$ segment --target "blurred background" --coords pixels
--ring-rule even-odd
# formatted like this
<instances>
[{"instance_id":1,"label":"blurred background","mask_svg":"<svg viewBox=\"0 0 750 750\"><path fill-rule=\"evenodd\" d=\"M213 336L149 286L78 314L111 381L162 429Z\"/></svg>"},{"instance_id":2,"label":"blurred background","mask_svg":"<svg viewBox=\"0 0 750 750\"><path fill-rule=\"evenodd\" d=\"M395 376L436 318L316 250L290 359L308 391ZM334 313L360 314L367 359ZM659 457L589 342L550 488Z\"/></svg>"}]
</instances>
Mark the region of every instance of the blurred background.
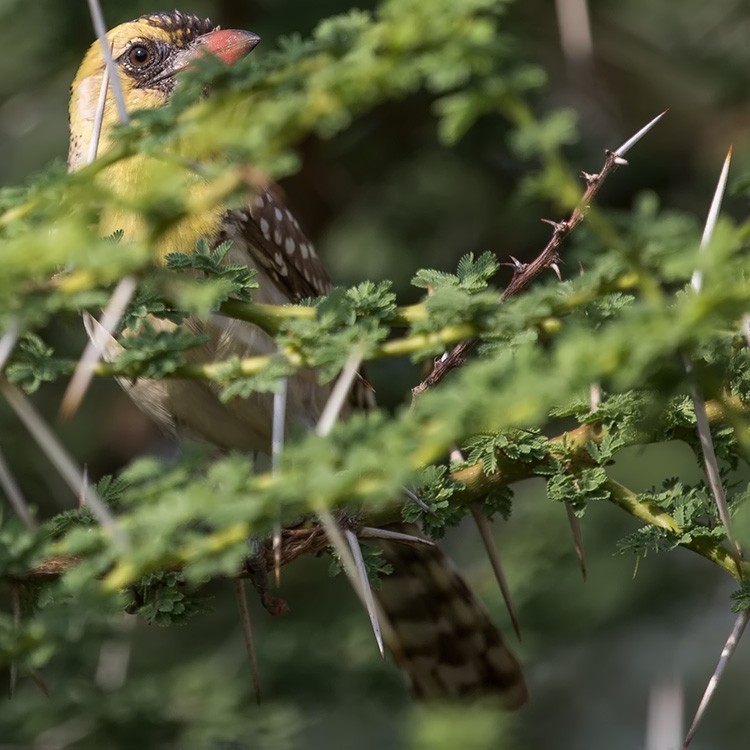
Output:
<instances>
[{"instance_id":1,"label":"blurred background","mask_svg":"<svg viewBox=\"0 0 750 750\"><path fill-rule=\"evenodd\" d=\"M266 705L255 708L230 586L215 584L207 592L209 612L178 629L134 625L128 686L109 689L96 677L100 646L55 661L44 673L53 695L45 699L29 681L0 712L0 747L136 747L309 748L476 747L445 718L442 724L411 704L393 667L378 660L367 622L345 580L327 578L325 562L306 558L284 570L282 592L292 613L274 620L256 606L254 619ZM529 707L493 727L499 747L577 749L588 748L667 750L672 745L646 740L651 693L669 696L678 713L682 692L689 720L731 627L729 578L700 558L683 551L641 561L615 555L616 541L636 526L610 504L590 508L583 522L589 576L581 580L563 509L546 500L541 480L518 485L512 518L496 532L521 620L523 644L512 644L526 666L531 695ZM632 154L630 167L619 170L601 195L604 206L627 209L642 191L654 191L663 206L693 213L702 222L725 150L735 144L735 175L750 163L750 5L739 0L591 0L526 0L510 5L504 24L525 58L546 70L549 83L533 105L539 113L566 106L578 113L580 137L566 154L574 168L597 171L606 147L616 147L657 113L669 107L669 115ZM380 106L330 142L311 137L301 144L302 169L283 183L291 207L316 244L337 284L392 278L404 304L418 296L408 281L421 266L451 270L464 252L492 250L502 259L535 255L549 234L538 219L550 216L549 206L518 198L514 188L531 167L513 157L507 145L508 125L496 116L482 119L453 150L439 144L427 94ZM84 0L0 0L0 185L17 184L67 154L67 88L93 33ZM174 451L112 383L97 383L75 421L56 427L93 478L118 470L136 455ZM248 28L262 35L261 54L285 34L309 34L322 17L376 4L346 0L181 0L179 10L207 15L225 27ZM742 681L750 664L750 647L743 642L693 748L739 747L750 734ZM0 443L30 498L51 508L75 504L11 416L0 406ZM695 482L699 473L689 449L677 443L624 452L611 474L643 491L675 475ZM512 641L512 631L473 527L457 528L446 543ZM380 401L391 409L404 402L420 373L407 362L388 362L372 369ZM108 26L160 9L152 0L102 1ZM83 338L76 322L63 322L48 334L70 353L82 350ZM61 389L49 386L36 396L38 405L53 419ZM747 212L743 200L727 204L739 216ZM577 264L569 263L562 273L578 273ZM33 722L27 709L39 706Z\"/></svg>"}]
</instances>

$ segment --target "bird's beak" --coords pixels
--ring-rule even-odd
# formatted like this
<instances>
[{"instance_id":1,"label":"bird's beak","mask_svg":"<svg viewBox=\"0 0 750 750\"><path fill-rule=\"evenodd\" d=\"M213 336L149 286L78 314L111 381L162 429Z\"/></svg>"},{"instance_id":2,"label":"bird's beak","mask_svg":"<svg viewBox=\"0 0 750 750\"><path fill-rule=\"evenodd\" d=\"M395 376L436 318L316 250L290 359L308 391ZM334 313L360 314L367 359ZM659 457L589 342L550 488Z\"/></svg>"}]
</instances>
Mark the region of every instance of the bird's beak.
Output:
<instances>
[{"instance_id":1,"label":"bird's beak","mask_svg":"<svg viewBox=\"0 0 750 750\"><path fill-rule=\"evenodd\" d=\"M194 59L199 55L207 53L216 57L228 65L232 65L242 58L248 55L257 45L260 41L260 37L252 32L240 30L216 30L199 38L196 44L190 52L190 58Z\"/></svg>"},{"instance_id":2,"label":"bird's beak","mask_svg":"<svg viewBox=\"0 0 750 750\"><path fill-rule=\"evenodd\" d=\"M260 41L260 37L252 32L237 30L223 30L219 29L199 37L193 44L178 52L174 59L173 66L158 77L152 80L153 83L169 78L191 67L196 60L205 55L213 55L228 65L232 65L250 53Z\"/></svg>"}]
</instances>

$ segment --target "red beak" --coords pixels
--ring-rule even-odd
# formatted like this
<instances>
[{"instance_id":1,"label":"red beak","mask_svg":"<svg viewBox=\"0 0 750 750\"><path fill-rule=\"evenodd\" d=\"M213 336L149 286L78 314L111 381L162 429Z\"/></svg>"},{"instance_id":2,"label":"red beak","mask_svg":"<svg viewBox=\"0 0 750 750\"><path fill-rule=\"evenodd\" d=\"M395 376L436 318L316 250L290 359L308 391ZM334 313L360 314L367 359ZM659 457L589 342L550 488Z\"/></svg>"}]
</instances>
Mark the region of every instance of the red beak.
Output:
<instances>
[{"instance_id":1,"label":"red beak","mask_svg":"<svg viewBox=\"0 0 750 750\"><path fill-rule=\"evenodd\" d=\"M248 55L257 45L260 41L260 37L252 32L237 30L216 30L198 38L194 53L203 50L217 57L228 65L232 65L242 58Z\"/></svg>"}]
</instances>

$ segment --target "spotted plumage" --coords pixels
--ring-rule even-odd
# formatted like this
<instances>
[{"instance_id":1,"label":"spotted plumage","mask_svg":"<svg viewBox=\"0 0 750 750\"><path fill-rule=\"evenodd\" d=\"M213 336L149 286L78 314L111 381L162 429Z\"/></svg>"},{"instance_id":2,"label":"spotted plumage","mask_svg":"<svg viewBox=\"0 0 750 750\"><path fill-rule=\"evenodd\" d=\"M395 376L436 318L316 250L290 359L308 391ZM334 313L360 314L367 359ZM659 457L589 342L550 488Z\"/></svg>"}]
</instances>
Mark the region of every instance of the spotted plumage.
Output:
<instances>
[{"instance_id":1,"label":"spotted plumage","mask_svg":"<svg viewBox=\"0 0 750 750\"><path fill-rule=\"evenodd\" d=\"M525 700L526 690L520 669L483 607L438 548L378 542L395 572L383 579L379 595L385 640L418 697L445 699L492 695L508 708L516 707ZM250 179L244 208L228 210L220 206L183 217L155 241L154 252L157 260L174 250L191 251L203 237L215 245L228 239L231 245L225 261L255 269L259 286L253 295L256 302L282 305L326 294L331 282L317 254L274 185ZM253 49L259 38L247 32L217 30L209 20L177 12L150 14L112 29L107 36L129 110L164 106L177 84L177 74L201 54L214 54L230 65ZM273 412L273 397L261 392L226 404L219 399L219 388L210 382L177 379L154 381L143 379L121 383L138 405L169 431L192 434L228 450L269 453ZM142 217L128 209L140 189L157 173L158 159L139 154L107 166L98 176L118 199L101 219L102 234L122 229L126 240L146 237ZM205 336L206 342L186 355L191 362L202 363L273 353L276 345L263 331L245 322L214 315L208 322L189 318L182 325ZM71 90L69 168L72 172L83 167L94 133L95 115L105 69L100 43L94 42L84 58ZM300 371L289 381L287 400L288 429L311 429L316 425L331 389L319 384L315 371ZM111 147L117 117L111 86L106 95L99 154ZM354 389L353 409L371 404L372 392L362 379ZM190 175L187 185L193 198L206 188L200 175ZM157 328L173 328L171 322L155 318L150 323ZM106 355L116 355L115 340Z\"/></svg>"}]
</instances>

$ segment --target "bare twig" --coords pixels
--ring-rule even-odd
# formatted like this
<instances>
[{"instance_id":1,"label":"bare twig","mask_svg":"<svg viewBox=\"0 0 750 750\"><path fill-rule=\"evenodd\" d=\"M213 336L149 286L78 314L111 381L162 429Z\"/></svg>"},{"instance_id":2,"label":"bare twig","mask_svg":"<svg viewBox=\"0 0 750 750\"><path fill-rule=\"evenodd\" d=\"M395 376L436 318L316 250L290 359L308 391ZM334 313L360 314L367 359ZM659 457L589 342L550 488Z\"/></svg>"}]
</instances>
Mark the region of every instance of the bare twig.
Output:
<instances>
[{"instance_id":1,"label":"bare twig","mask_svg":"<svg viewBox=\"0 0 750 750\"><path fill-rule=\"evenodd\" d=\"M613 151L607 150L603 167L598 174L582 173L587 186L581 199L566 221L552 222L553 234L546 246L534 260L527 264L518 264L511 280L501 296L502 301L516 295L524 289L541 273L557 262L559 249L563 242L585 217L591 204L607 178L619 165L627 164L624 155L659 122L667 111L663 111L618 148ZM472 339L458 343L449 354L436 360L432 370L427 377L411 390L414 398L438 383L453 369L461 365L476 340Z\"/></svg>"}]
</instances>

